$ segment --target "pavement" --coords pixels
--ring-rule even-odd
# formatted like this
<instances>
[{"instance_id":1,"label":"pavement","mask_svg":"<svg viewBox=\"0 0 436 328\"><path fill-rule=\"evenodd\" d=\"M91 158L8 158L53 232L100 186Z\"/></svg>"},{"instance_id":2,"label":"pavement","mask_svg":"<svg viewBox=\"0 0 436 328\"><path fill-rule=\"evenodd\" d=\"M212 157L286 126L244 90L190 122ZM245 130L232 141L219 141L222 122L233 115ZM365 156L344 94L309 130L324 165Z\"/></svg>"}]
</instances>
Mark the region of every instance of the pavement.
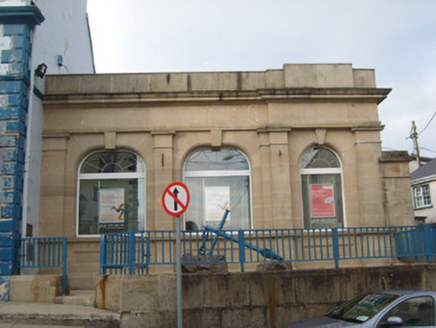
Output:
<instances>
[{"instance_id":1,"label":"pavement","mask_svg":"<svg viewBox=\"0 0 436 328\"><path fill-rule=\"evenodd\" d=\"M0 328L10 328L8 327L21 328L49 327L53 328L70 326L77 327L120 327L120 314L88 306L76 305L54 304L31 303L11 302L0 302Z\"/></svg>"}]
</instances>

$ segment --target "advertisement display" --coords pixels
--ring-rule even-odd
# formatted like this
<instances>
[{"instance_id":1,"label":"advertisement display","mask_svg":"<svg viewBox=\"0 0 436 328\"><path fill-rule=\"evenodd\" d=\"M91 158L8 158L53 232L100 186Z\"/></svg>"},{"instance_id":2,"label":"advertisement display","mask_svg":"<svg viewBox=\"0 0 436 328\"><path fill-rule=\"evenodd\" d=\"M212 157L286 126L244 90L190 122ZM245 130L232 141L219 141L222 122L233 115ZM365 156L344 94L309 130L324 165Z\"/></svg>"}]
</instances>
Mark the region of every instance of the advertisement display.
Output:
<instances>
[{"instance_id":1,"label":"advertisement display","mask_svg":"<svg viewBox=\"0 0 436 328\"><path fill-rule=\"evenodd\" d=\"M107 188L105 189L99 189L99 223L120 223L124 222L124 188Z\"/></svg>"},{"instance_id":2,"label":"advertisement display","mask_svg":"<svg viewBox=\"0 0 436 328\"><path fill-rule=\"evenodd\" d=\"M230 186L210 186L205 188L205 202L206 206L205 210L206 212L205 214L206 222L213 221L221 221L224 211L229 207L230 197ZM227 221L230 221L230 214L227 218Z\"/></svg>"},{"instance_id":3,"label":"advertisement display","mask_svg":"<svg viewBox=\"0 0 436 328\"><path fill-rule=\"evenodd\" d=\"M333 184L310 184L311 206L311 214L312 218L330 218L336 216L335 210L334 193L334 188Z\"/></svg>"}]
</instances>

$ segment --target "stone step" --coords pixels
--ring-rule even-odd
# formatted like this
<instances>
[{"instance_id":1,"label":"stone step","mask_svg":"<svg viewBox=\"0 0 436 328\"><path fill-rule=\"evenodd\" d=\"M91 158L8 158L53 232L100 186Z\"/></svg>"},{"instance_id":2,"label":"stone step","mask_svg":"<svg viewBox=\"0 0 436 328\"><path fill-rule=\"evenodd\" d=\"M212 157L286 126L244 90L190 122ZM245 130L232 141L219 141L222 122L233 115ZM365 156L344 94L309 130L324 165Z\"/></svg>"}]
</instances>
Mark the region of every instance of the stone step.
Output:
<instances>
[{"instance_id":1,"label":"stone step","mask_svg":"<svg viewBox=\"0 0 436 328\"><path fill-rule=\"evenodd\" d=\"M117 328L121 326L120 314L87 306L33 303L9 302L0 302L0 328L7 327L24 327L28 326L35 327L54 327L59 326L66 327L70 326L75 327Z\"/></svg>"},{"instance_id":2,"label":"stone step","mask_svg":"<svg viewBox=\"0 0 436 328\"><path fill-rule=\"evenodd\" d=\"M101 276L97 273L68 273L68 278L70 290L88 290L95 289L95 288L99 281L100 277Z\"/></svg>"},{"instance_id":3,"label":"stone step","mask_svg":"<svg viewBox=\"0 0 436 328\"><path fill-rule=\"evenodd\" d=\"M73 305L88 306L94 307L95 305L95 290L70 290L70 294L65 296L59 296L55 298L55 304Z\"/></svg>"}]
</instances>

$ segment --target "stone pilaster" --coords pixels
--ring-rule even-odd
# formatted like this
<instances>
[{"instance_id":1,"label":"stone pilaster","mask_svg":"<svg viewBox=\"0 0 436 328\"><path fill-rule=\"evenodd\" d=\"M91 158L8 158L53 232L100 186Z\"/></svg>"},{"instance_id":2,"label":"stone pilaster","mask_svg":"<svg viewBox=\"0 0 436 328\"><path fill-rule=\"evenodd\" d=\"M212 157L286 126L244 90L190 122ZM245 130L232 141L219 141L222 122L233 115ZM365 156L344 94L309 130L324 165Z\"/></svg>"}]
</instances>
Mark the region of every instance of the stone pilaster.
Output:
<instances>
[{"instance_id":1,"label":"stone pilaster","mask_svg":"<svg viewBox=\"0 0 436 328\"><path fill-rule=\"evenodd\" d=\"M153 158L154 158L154 196L155 201L154 208L154 217L146 220L148 223L147 230L164 230L175 229L175 221L170 218L163 208L162 201L162 196L166 187L174 181L173 144L173 139L175 132L163 131L165 132L153 132L154 142L153 150L154 154Z\"/></svg>"},{"instance_id":2,"label":"stone pilaster","mask_svg":"<svg viewBox=\"0 0 436 328\"><path fill-rule=\"evenodd\" d=\"M291 195L290 176L289 150L288 134L291 129L270 129L259 131L262 168L262 182L263 204L264 226L254 228L281 228L290 227L292 220Z\"/></svg>"}]
</instances>

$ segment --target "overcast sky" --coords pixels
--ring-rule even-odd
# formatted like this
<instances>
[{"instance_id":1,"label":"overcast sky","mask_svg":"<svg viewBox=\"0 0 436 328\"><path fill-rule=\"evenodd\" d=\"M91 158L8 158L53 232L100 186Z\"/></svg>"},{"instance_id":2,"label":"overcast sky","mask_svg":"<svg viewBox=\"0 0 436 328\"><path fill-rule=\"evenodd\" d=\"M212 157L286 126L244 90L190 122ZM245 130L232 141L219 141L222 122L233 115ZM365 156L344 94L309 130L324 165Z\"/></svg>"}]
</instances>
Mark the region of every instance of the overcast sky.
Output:
<instances>
[{"instance_id":1,"label":"overcast sky","mask_svg":"<svg viewBox=\"0 0 436 328\"><path fill-rule=\"evenodd\" d=\"M380 120L385 126L382 136L384 150L413 150L412 140L407 138L411 133L412 120L416 122L422 156L436 157L436 117L431 121L436 111L436 0L219 0L88 0L88 11L97 73L208 71L245 71L273 69L281 69L284 63L351 63L354 68L375 68L378 87L393 89L387 99L379 106Z\"/></svg>"}]
</instances>

